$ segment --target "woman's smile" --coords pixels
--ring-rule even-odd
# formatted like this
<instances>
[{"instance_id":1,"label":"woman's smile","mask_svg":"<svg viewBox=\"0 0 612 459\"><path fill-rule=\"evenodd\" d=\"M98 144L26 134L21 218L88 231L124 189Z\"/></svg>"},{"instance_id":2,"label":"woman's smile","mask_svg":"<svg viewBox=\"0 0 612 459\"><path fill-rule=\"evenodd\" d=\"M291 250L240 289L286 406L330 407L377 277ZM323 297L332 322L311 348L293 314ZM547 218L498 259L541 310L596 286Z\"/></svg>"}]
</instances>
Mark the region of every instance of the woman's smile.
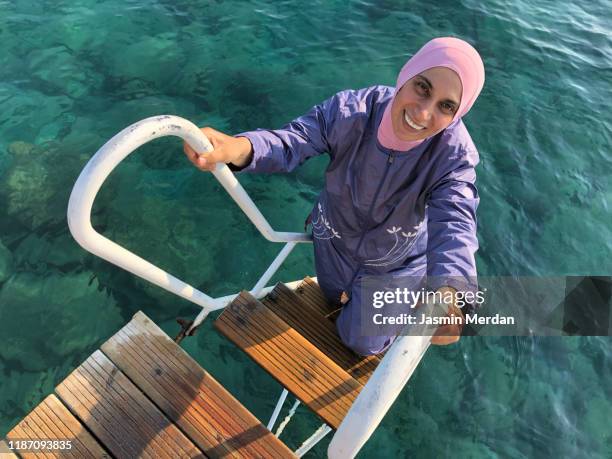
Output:
<instances>
[{"instance_id":1,"label":"woman's smile","mask_svg":"<svg viewBox=\"0 0 612 459\"><path fill-rule=\"evenodd\" d=\"M404 111L404 119L408 127L408 128L413 130L418 131L422 130L426 128L426 126L422 126L418 124L409 116L407 111L405 109Z\"/></svg>"}]
</instances>

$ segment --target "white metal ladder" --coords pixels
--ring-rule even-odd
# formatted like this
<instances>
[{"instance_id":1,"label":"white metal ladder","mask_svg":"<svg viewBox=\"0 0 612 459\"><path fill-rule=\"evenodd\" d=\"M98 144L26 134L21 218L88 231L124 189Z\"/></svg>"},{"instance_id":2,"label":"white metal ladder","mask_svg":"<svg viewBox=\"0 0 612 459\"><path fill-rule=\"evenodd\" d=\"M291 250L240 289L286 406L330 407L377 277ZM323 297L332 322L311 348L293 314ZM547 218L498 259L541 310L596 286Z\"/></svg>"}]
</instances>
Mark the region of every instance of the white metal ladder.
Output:
<instances>
[{"instance_id":1,"label":"white metal ladder","mask_svg":"<svg viewBox=\"0 0 612 459\"><path fill-rule=\"evenodd\" d=\"M91 212L95 198L103 183L118 164L137 148L154 139L170 135L182 138L199 154L211 152L214 148L199 128L189 121L172 115L161 115L142 120L122 130L102 146L84 167L74 186L69 200L67 217L70 230L76 241L86 250L156 285L196 304L202 308L187 333L198 326L210 312L226 307L238 294L213 298L168 273L96 232L91 224ZM430 344L431 336L399 336L384 357L360 393L333 437L328 449L328 458L353 458L372 434L411 376ZM233 174L225 164L217 164L213 174L264 237L270 241L286 243L283 248L249 293L258 298L265 296L273 287L266 285L298 242L312 242L309 234L274 231ZM332 429L323 424L295 453L301 457ZM278 402L268 426L271 430L287 394L285 389ZM286 284L294 290L300 281Z\"/></svg>"}]
</instances>

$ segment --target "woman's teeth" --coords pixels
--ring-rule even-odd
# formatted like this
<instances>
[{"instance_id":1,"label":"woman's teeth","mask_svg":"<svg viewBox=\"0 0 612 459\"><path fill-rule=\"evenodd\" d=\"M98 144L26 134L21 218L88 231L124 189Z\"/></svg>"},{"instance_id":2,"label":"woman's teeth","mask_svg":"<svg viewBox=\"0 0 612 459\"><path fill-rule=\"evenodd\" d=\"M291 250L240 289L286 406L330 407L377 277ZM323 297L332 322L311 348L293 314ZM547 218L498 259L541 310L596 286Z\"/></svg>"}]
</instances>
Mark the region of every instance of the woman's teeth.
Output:
<instances>
[{"instance_id":1,"label":"woman's teeth","mask_svg":"<svg viewBox=\"0 0 612 459\"><path fill-rule=\"evenodd\" d=\"M408 115L406 111L404 113L404 118L407 124L414 129L419 130L425 129L425 127L419 125L412 121Z\"/></svg>"}]
</instances>

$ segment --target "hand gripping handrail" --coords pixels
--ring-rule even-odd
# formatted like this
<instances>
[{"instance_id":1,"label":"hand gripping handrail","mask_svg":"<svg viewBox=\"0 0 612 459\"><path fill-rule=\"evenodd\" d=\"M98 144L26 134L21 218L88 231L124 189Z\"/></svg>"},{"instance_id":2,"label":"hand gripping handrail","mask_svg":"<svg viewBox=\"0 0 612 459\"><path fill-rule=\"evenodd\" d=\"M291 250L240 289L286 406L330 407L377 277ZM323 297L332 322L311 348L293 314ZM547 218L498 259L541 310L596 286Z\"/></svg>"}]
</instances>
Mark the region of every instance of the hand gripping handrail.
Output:
<instances>
[{"instance_id":1,"label":"hand gripping handrail","mask_svg":"<svg viewBox=\"0 0 612 459\"><path fill-rule=\"evenodd\" d=\"M96 195L106 179L118 164L137 148L154 139L170 135L180 137L186 141L199 153L206 153L213 150L211 143L197 126L185 119L169 115L164 115L147 118L131 125L117 134L103 145L89 161L77 179L70 196L67 215L69 228L76 241L86 250L158 286L199 305L207 311L225 306L221 299L215 299L171 275L96 232L91 224L91 212ZM218 164L212 173L266 239L275 242L289 242L291 248L297 242L311 242L310 236L305 233L278 232L274 231L230 170L225 164Z\"/></svg>"}]
</instances>

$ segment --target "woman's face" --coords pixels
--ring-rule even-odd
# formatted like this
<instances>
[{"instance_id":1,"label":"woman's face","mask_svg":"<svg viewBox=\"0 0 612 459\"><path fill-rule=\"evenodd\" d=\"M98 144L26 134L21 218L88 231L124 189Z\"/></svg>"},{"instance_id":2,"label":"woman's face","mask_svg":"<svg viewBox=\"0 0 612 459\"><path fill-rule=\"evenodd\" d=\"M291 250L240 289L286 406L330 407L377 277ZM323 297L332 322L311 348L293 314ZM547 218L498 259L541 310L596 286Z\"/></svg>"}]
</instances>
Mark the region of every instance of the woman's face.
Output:
<instances>
[{"instance_id":1,"label":"woman's face","mask_svg":"<svg viewBox=\"0 0 612 459\"><path fill-rule=\"evenodd\" d=\"M452 121L454 116L460 105L462 92L462 84L460 79L454 71L445 67L433 67L418 74L405 83L395 97L391 110L393 130L398 138L407 141L421 140L437 133L446 128Z\"/></svg>"}]
</instances>

